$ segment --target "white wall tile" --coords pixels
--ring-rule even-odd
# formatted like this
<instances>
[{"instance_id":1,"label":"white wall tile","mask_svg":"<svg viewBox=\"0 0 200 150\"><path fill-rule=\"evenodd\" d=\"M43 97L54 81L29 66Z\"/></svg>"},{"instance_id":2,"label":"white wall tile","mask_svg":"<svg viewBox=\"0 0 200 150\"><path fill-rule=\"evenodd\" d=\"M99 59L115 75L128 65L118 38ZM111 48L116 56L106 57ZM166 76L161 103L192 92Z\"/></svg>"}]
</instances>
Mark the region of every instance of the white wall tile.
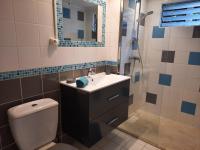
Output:
<instances>
[{"instance_id":1,"label":"white wall tile","mask_svg":"<svg viewBox=\"0 0 200 150\"><path fill-rule=\"evenodd\" d=\"M162 116L165 117L175 120L176 120L177 114L180 110L179 105L180 100L181 102L181 90L178 88L164 87L163 92L162 98L161 113Z\"/></svg>"},{"instance_id":2,"label":"white wall tile","mask_svg":"<svg viewBox=\"0 0 200 150\"><path fill-rule=\"evenodd\" d=\"M200 38L192 38L194 39L189 39L191 40L187 43L189 46L189 51L196 51L200 52Z\"/></svg>"},{"instance_id":3,"label":"white wall tile","mask_svg":"<svg viewBox=\"0 0 200 150\"><path fill-rule=\"evenodd\" d=\"M70 64L75 64L77 60L77 55L75 58L75 53L73 48L57 48L45 47L41 47L41 54L42 60L43 64L42 62L42 67L53 66L63 65Z\"/></svg>"},{"instance_id":4,"label":"white wall tile","mask_svg":"<svg viewBox=\"0 0 200 150\"><path fill-rule=\"evenodd\" d=\"M185 90L193 92L199 92L200 90L200 77L198 78L194 78L188 77L185 81L185 82L184 86L185 84L184 88Z\"/></svg>"},{"instance_id":5,"label":"white wall tile","mask_svg":"<svg viewBox=\"0 0 200 150\"><path fill-rule=\"evenodd\" d=\"M179 65L171 64L171 68L170 71L172 75L172 82L171 86L174 87L179 88L181 89L185 87L186 83L182 81L186 81L188 73L187 66L188 65Z\"/></svg>"},{"instance_id":6,"label":"white wall tile","mask_svg":"<svg viewBox=\"0 0 200 150\"><path fill-rule=\"evenodd\" d=\"M37 15L36 4L37 4L35 0L13 0L14 6L14 8L15 20L18 21L26 23L37 23Z\"/></svg>"},{"instance_id":7,"label":"white wall tile","mask_svg":"<svg viewBox=\"0 0 200 150\"><path fill-rule=\"evenodd\" d=\"M53 12L53 8L52 4L44 1L37 0L37 6L38 16L38 20L39 24L44 25L54 26L53 25L53 17L54 13Z\"/></svg>"},{"instance_id":8,"label":"white wall tile","mask_svg":"<svg viewBox=\"0 0 200 150\"><path fill-rule=\"evenodd\" d=\"M77 62L82 62L80 63L89 62L95 61L96 50L95 52L93 49L89 48L85 49L87 48L78 48L74 50L75 54L74 56L76 56L77 60Z\"/></svg>"},{"instance_id":9,"label":"white wall tile","mask_svg":"<svg viewBox=\"0 0 200 150\"><path fill-rule=\"evenodd\" d=\"M199 66L192 65L188 65L187 67L188 77L193 78L199 79L200 77L200 71Z\"/></svg>"},{"instance_id":10,"label":"white wall tile","mask_svg":"<svg viewBox=\"0 0 200 150\"><path fill-rule=\"evenodd\" d=\"M175 54L174 63L177 64L186 64L184 65L188 64L189 52L180 51L176 51Z\"/></svg>"},{"instance_id":11,"label":"white wall tile","mask_svg":"<svg viewBox=\"0 0 200 150\"><path fill-rule=\"evenodd\" d=\"M193 27L170 27L170 37L173 38L192 38L193 32Z\"/></svg>"},{"instance_id":12,"label":"white wall tile","mask_svg":"<svg viewBox=\"0 0 200 150\"><path fill-rule=\"evenodd\" d=\"M16 37L15 26L14 22L10 21L1 21L0 19L0 36L1 34L0 39L0 46L15 46L16 44Z\"/></svg>"},{"instance_id":13,"label":"white wall tile","mask_svg":"<svg viewBox=\"0 0 200 150\"><path fill-rule=\"evenodd\" d=\"M21 23L17 22L16 25L17 42L17 45L20 46L39 46L39 29L38 25L31 24L27 23Z\"/></svg>"},{"instance_id":14,"label":"white wall tile","mask_svg":"<svg viewBox=\"0 0 200 150\"><path fill-rule=\"evenodd\" d=\"M0 47L0 72L4 72L8 71L17 70L19 69L18 56L18 52L16 47Z\"/></svg>"},{"instance_id":15,"label":"white wall tile","mask_svg":"<svg viewBox=\"0 0 200 150\"><path fill-rule=\"evenodd\" d=\"M71 47L62 47L51 49L48 44L49 38L54 35L53 18L53 0L1 0L0 13L0 34L5 36L0 36L0 46L14 46L14 48L19 50L19 56L16 53L15 57L19 60L20 64L19 69L32 68L38 66L52 66L85 62L93 61L110 60L117 60L118 48L118 33L120 0L116 1L116 0L109 1L107 8L112 8L107 10L109 13L112 9L112 14L107 13L106 22L110 22L106 24L106 47L85 47L81 48ZM14 64L9 66L7 66L8 70L16 68ZM6 55L7 59L14 57L14 55L10 56ZM108 20L108 18L112 18L112 20ZM39 54L40 48L41 49L40 56ZM113 29L113 23L115 24ZM40 60L42 57L42 63Z\"/></svg>"},{"instance_id":16,"label":"white wall tile","mask_svg":"<svg viewBox=\"0 0 200 150\"><path fill-rule=\"evenodd\" d=\"M190 43L190 39L188 38L173 38L171 37L168 44L169 44L169 49L172 50L183 52L191 51L190 50L191 44L188 43Z\"/></svg>"},{"instance_id":17,"label":"white wall tile","mask_svg":"<svg viewBox=\"0 0 200 150\"><path fill-rule=\"evenodd\" d=\"M0 8L0 20L6 20L13 21L14 20L13 11L13 7L12 0L1 0L0 3L1 3Z\"/></svg>"},{"instance_id":18,"label":"white wall tile","mask_svg":"<svg viewBox=\"0 0 200 150\"><path fill-rule=\"evenodd\" d=\"M158 39L156 38L152 38L152 34L149 38L150 38L148 42L149 43L145 43L148 44L148 47L155 50L162 50L160 51L165 50L169 50L169 43L168 45L169 40L166 38L162 38Z\"/></svg>"},{"instance_id":19,"label":"white wall tile","mask_svg":"<svg viewBox=\"0 0 200 150\"><path fill-rule=\"evenodd\" d=\"M107 57L107 54L105 57L105 53L106 55L108 50L106 48L102 49L103 48L97 48L94 56L92 57L96 57L97 62L98 61L109 60Z\"/></svg>"},{"instance_id":20,"label":"white wall tile","mask_svg":"<svg viewBox=\"0 0 200 150\"><path fill-rule=\"evenodd\" d=\"M161 58L162 52L161 50L157 50L149 48L147 52L147 63L150 64L159 64L157 63L161 62Z\"/></svg>"},{"instance_id":21,"label":"white wall tile","mask_svg":"<svg viewBox=\"0 0 200 150\"><path fill-rule=\"evenodd\" d=\"M40 48L38 47L18 47L19 55L19 63L20 69L26 69L33 68L37 68L42 66L42 59L40 53Z\"/></svg>"},{"instance_id":22,"label":"white wall tile","mask_svg":"<svg viewBox=\"0 0 200 150\"><path fill-rule=\"evenodd\" d=\"M52 37L54 37L54 28L52 27L40 25L38 26L39 28L39 34L40 42L40 46L48 46L49 44L49 39Z\"/></svg>"},{"instance_id":23,"label":"white wall tile","mask_svg":"<svg viewBox=\"0 0 200 150\"><path fill-rule=\"evenodd\" d=\"M38 0L36 1L45 2L51 4L52 4L54 0Z\"/></svg>"}]
</instances>

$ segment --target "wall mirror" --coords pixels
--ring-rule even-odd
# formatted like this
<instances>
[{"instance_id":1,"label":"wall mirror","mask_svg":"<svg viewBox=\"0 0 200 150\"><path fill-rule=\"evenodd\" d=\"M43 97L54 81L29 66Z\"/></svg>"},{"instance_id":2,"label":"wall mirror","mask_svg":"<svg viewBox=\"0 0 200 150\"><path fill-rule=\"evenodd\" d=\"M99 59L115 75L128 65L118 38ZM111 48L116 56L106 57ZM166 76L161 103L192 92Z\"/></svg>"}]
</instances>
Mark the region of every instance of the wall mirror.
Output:
<instances>
[{"instance_id":1,"label":"wall mirror","mask_svg":"<svg viewBox=\"0 0 200 150\"><path fill-rule=\"evenodd\" d=\"M66 47L104 47L105 45L105 31L106 9L106 4L105 0L55 0L55 17L56 35L59 40L59 46Z\"/></svg>"}]
</instances>

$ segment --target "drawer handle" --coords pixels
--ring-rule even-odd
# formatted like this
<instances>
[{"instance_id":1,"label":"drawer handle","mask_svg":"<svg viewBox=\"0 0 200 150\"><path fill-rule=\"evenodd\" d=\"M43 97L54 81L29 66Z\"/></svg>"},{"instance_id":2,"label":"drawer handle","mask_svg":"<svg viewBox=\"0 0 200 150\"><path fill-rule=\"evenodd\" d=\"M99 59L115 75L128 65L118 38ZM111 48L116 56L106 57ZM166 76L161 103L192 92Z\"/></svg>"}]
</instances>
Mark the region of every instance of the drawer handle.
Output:
<instances>
[{"instance_id":1,"label":"drawer handle","mask_svg":"<svg viewBox=\"0 0 200 150\"><path fill-rule=\"evenodd\" d=\"M108 101L112 101L120 96L121 95L117 94L113 96L109 98L108 97Z\"/></svg>"},{"instance_id":2,"label":"drawer handle","mask_svg":"<svg viewBox=\"0 0 200 150\"><path fill-rule=\"evenodd\" d=\"M119 120L119 117L117 117L113 119L107 123L107 125L111 125L115 122Z\"/></svg>"}]
</instances>

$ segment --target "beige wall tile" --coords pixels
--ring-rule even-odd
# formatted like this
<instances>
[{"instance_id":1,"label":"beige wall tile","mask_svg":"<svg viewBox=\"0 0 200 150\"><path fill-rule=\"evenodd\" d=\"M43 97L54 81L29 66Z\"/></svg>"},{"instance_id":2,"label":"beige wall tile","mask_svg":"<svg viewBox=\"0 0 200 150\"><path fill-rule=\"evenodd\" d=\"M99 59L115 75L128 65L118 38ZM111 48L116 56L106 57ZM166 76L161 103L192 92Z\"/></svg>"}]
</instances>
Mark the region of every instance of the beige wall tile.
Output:
<instances>
[{"instance_id":1,"label":"beige wall tile","mask_svg":"<svg viewBox=\"0 0 200 150\"><path fill-rule=\"evenodd\" d=\"M18 21L26 23L37 23L37 17L38 17L36 13L37 12L36 7L36 1L34 0L13 0L14 12L15 20Z\"/></svg>"},{"instance_id":2,"label":"beige wall tile","mask_svg":"<svg viewBox=\"0 0 200 150\"><path fill-rule=\"evenodd\" d=\"M38 23L42 25L46 25L53 26L53 15L54 15L53 11L53 7L51 3L48 3L44 1L40 1L38 0L37 3L38 19Z\"/></svg>"},{"instance_id":3,"label":"beige wall tile","mask_svg":"<svg viewBox=\"0 0 200 150\"><path fill-rule=\"evenodd\" d=\"M53 36L54 32L53 21L53 9L52 0L23 0L19 1L15 0L2 0L3 7L0 11L0 31L1 35L0 42L0 46L15 46L15 49L19 49L19 55L15 55L16 58L19 57L20 63L19 69L39 66L40 62L42 66L53 66L67 64L79 63L92 61L111 60L117 61L118 49L118 32L120 0L116 1L117 0L108 1L107 9L106 26L106 47L94 47L72 48L66 47L52 48L48 47L49 38ZM33 60L30 56L39 58L39 56L42 58L42 63L37 59ZM14 21L2 21L3 19L12 20ZM10 67L11 68L16 68L12 66L8 66L8 71ZM6 55L7 59L12 58L11 56L7 56ZM41 53L39 54L39 49L41 49Z\"/></svg>"},{"instance_id":4,"label":"beige wall tile","mask_svg":"<svg viewBox=\"0 0 200 150\"><path fill-rule=\"evenodd\" d=\"M16 38L15 25L13 21L4 21L0 20L0 36L1 34L0 39L0 46L15 46L16 44Z\"/></svg>"},{"instance_id":5,"label":"beige wall tile","mask_svg":"<svg viewBox=\"0 0 200 150\"><path fill-rule=\"evenodd\" d=\"M54 28L52 27L47 26L43 25L39 25L39 32L40 46L48 46L49 44L49 39L52 37L54 37Z\"/></svg>"},{"instance_id":6,"label":"beige wall tile","mask_svg":"<svg viewBox=\"0 0 200 150\"><path fill-rule=\"evenodd\" d=\"M0 47L0 72L4 72L8 71L17 70L19 69L18 56L18 52L16 47Z\"/></svg>"},{"instance_id":7,"label":"beige wall tile","mask_svg":"<svg viewBox=\"0 0 200 150\"><path fill-rule=\"evenodd\" d=\"M18 48L19 54L19 63L20 69L24 69L35 68L41 67L42 63L42 59L40 53L40 48L38 47L20 47Z\"/></svg>"},{"instance_id":8,"label":"beige wall tile","mask_svg":"<svg viewBox=\"0 0 200 150\"><path fill-rule=\"evenodd\" d=\"M12 0L1 0L0 3L1 3L0 8L0 20L6 20L13 21L14 20L13 11L13 7Z\"/></svg>"},{"instance_id":9,"label":"beige wall tile","mask_svg":"<svg viewBox=\"0 0 200 150\"><path fill-rule=\"evenodd\" d=\"M21 23L17 22L16 25L17 42L17 45L20 46L39 46L39 29L38 25L31 24L27 23Z\"/></svg>"}]
</instances>

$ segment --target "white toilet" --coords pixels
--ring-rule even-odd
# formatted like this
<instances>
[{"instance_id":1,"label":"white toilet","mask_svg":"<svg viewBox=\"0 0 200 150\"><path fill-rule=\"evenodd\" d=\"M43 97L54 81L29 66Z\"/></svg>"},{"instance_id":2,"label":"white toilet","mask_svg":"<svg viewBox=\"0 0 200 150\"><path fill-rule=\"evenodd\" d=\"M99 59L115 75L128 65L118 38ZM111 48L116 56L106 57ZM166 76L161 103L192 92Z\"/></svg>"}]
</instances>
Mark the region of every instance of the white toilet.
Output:
<instances>
[{"instance_id":1,"label":"white toilet","mask_svg":"<svg viewBox=\"0 0 200 150\"><path fill-rule=\"evenodd\" d=\"M42 99L34 101L13 107L8 110L8 115L11 131L16 142L20 150L78 150L72 146L65 144L56 144L52 142L55 139L57 130L58 120L58 103L50 98L45 98L47 99Z\"/></svg>"}]
</instances>

